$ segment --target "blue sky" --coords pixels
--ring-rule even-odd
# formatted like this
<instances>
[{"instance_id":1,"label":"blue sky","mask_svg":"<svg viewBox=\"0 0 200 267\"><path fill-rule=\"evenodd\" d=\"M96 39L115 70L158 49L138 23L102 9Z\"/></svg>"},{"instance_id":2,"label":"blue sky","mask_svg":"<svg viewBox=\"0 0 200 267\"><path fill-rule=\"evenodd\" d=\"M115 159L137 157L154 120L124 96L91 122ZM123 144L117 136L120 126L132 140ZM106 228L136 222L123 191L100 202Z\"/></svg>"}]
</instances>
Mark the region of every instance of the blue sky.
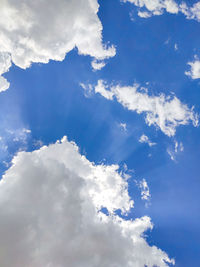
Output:
<instances>
[{"instance_id":1,"label":"blue sky","mask_svg":"<svg viewBox=\"0 0 200 267\"><path fill-rule=\"evenodd\" d=\"M200 130L195 121L200 113L200 12L196 1L185 1L188 13L184 15L180 6L181 1L176 2L179 7L179 12L168 12L165 7L165 1L152 0L152 3L164 5L159 9L162 14L156 15L144 4L140 11L149 12L146 18L138 14L140 8L136 1L127 1L109 0L99 2L98 18L102 25L102 44L107 44L107 51L113 44L117 55L102 56L102 52L95 52L96 46L86 53L75 43L76 48L66 51L66 58L55 60L56 54L50 54L48 63L27 52L21 60L10 47L6 53L12 57L12 67L3 75L11 85L8 89L0 93L0 137L0 172L10 179L12 159L20 151L33 151L52 144L66 135L69 141L74 141L80 149L80 153L96 165L119 164L119 172L124 171L131 176L127 182L129 197L135 201L134 206L124 218L129 221L146 216L150 217L154 226L152 230L145 229L145 238L149 246L154 245L167 253L170 259L175 259L175 267L200 266L199 255L200 251L199 204L200 167L199 163L200 153ZM170 115L177 121L177 105L163 106L175 98L180 100L181 114L187 112L175 126L172 134L167 133L166 127ZM139 84L136 91L141 93L132 105L132 96L124 96L127 85L133 93L135 84ZM92 57L105 62L105 66L99 70L92 69L91 64ZM140 107L134 107L145 94L148 100ZM26 174L28 179L31 172L31 165L30 171L20 170L20 175ZM103 81L103 89L96 90L99 79ZM78 4L67 7L69 12L79 8ZM16 44L18 40L11 36L17 33L11 31L10 41ZM155 111L155 97L161 106ZM33 64L29 66L22 62L26 58ZM0 22L0 32L4 32L5 25ZM103 90L113 95L110 99L106 97ZM131 266L144 266L142 261L136 263ZM162 116L166 116L164 126L161 125ZM162 94L166 95L164 101L159 102ZM0 53L4 53L5 47L1 45ZM155 114L148 121L147 114ZM142 199L141 192L146 193L146 198ZM152 102L151 109L144 106ZM115 214L121 214L120 209L115 210ZM47 39L54 32L48 31ZM32 38L31 32L27 32L27 37ZM142 183L144 178L147 184L145 188ZM16 166L13 176L19 172ZM164 263L158 266L172 266ZM116 91L117 85L122 95ZM127 97L126 101L122 102L122 97ZM54 267L58 262L52 260ZM54 9L58 17L59 10ZM33 262L23 260L25 264ZM8 262L8 266L17 266ZM170 130L174 127L169 122ZM71 266L78 266L72 261ZM45 267L47 262L41 261ZM25 12L21 6L20 12ZM46 14L41 11L41 17ZM150 260L148 266L153 266ZM59 1L61 8L63 1ZM17 4L13 4L17 11ZM4 243L8 242L5 236ZM108 267L114 265L107 263ZM9 4L13 1L5 1ZM156 123L151 122L158 119ZM30 19L25 17L25 21ZM39 37L36 42L40 42Z\"/></svg>"}]
</instances>

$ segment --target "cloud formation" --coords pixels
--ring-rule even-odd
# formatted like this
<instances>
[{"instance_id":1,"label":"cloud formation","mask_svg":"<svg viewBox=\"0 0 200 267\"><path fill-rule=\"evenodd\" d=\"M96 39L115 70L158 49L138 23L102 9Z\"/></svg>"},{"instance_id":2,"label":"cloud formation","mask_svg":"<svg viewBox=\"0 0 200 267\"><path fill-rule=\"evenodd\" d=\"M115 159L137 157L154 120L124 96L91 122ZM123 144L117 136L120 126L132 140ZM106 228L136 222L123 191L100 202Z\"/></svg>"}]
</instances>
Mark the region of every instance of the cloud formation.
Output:
<instances>
[{"instance_id":1,"label":"cloud formation","mask_svg":"<svg viewBox=\"0 0 200 267\"><path fill-rule=\"evenodd\" d=\"M151 196L149 187L147 183L146 179L143 178L141 181L136 181L135 180L136 184L141 191L141 199L145 201L146 202L145 205L147 208L150 203L151 197Z\"/></svg>"},{"instance_id":2,"label":"cloud formation","mask_svg":"<svg viewBox=\"0 0 200 267\"><path fill-rule=\"evenodd\" d=\"M173 0L121 0L124 2L129 2L133 4L138 7L138 16L139 16L143 18L148 18L154 15L161 15L165 12L167 12L173 14L178 14L179 12L185 15L187 19L194 19L198 21L200 21L200 1L192 5L194 6L189 6L184 2L183 2L179 4L175 1Z\"/></svg>"},{"instance_id":3,"label":"cloud formation","mask_svg":"<svg viewBox=\"0 0 200 267\"><path fill-rule=\"evenodd\" d=\"M190 62L188 62L189 67L190 65L190 70L185 72L185 74L193 79L200 79L200 61L198 57L196 56L195 55L194 61Z\"/></svg>"},{"instance_id":4,"label":"cloud formation","mask_svg":"<svg viewBox=\"0 0 200 267\"><path fill-rule=\"evenodd\" d=\"M176 156L182 152L184 151L184 147L182 142L178 143L180 142L175 141L174 144L174 146L172 146L168 147L167 152L169 155L171 160L176 162Z\"/></svg>"},{"instance_id":5,"label":"cloud formation","mask_svg":"<svg viewBox=\"0 0 200 267\"><path fill-rule=\"evenodd\" d=\"M169 136L175 136L176 128L181 125L186 125L192 122L195 127L198 126L198 116L193 110L193 108L190 109L187 105L183 104L176 96L165 96L163 93L158 96L151 96L147 94L148 89L141 88L137 83L132 86L128 86L114 85L109 86L105 81L99 80L96 86L94 86L94 92L100 94L108 100L112 100L116 99L121 105L131 111L135 111L139 114L144 113L145 115L145 121L149 126L153 125L157 127L165 134ZM92 86L90 83L88 86L80 84L85 89L92 90Z\"/></svg>"},{"instance_id":6,"label":"cloud formation","mask_svg":"<svg viewBox=\"0 0 200 267\"><path fill-rule=\"evenodd\" d=\"M9 87L10 86L9 82L1 75L9 71L9 69L11 66L11 56L7 53L2 52L2 54L0 51L0 92L6 91Z\"/></svg>"},{"instance_id":7,"label":"cloud formation","mask_svg":"<svg viewBox=\"0 0 200 267\"><path fill-rule=\"evenodd\" d=\"M99 267L103 266L114 267L139 267L146 266L151 267L155 266L166 267L170 263L174 263L165 253L156 247L148 245L143 235L144 231L153 227L150 218L146 216L133 221L125 220L114 214L115 209L119 209L123 212L128 212L133 205L133 203L128 194L126 175L118 171L118 165L95 165L80 154L77 145L64 138L56 143L32 152L20 152L12 161L12 166L5 174L0 182L0 211L1 215L0 226L0 249L1 253L0 265L10 267L32 266L43 267L62 267L67 265L71 267ZM100 211L102 207L106 207L110 215L106 215Z\"/></svg>"},{"instance_id":8,"label":"cloud formation","mask_svg":"<svg viewBox=\"0 0 200 267\"><path fill-rule=\"evenodd\" d=\"M68 52L77 47L79 53L83 55L87 55L100 60L111 57L115 55L115 48L111 46L102 45L102 25L97 15L99 6L97 0L56 0L49 0L47 6L45 1L29 1L1 0L0 19L0 36L1 40L0 49L0 76L8 70L12 62L17 66L24 69L29 68L32 63L47 63L52 60L62 61ZM0 78L1 91L5 90L10 86L2 76Z\"/></svg>"},{"instance_id":9,"label":"cloud formation","mask_svg":"<svg viewBox=\"0 0 200 267\"><path fill-rule=\"evenodd\" d=\"M147 143L150 147L156 145L156 143L151 142L149 138L147 138L149 137L143 134L140 138L139 141L141 143Z\"/></svg>"}]
</instances>

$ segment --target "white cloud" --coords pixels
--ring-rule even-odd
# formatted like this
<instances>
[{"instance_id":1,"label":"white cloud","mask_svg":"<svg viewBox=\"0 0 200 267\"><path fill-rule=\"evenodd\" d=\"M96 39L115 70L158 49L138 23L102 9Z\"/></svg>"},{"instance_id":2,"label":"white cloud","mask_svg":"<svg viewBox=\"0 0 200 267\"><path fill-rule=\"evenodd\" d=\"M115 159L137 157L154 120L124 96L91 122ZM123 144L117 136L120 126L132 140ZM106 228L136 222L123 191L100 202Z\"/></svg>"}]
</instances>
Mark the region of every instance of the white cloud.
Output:
<instances>
[{"instance_id":1,"label":"white cloud","mask_svg":"<svg viewBox=\"0 0 200 267\"><path fill-rule=\"evenodd\" d=\"M2 92L8 89L10 84L9 83L2 75L3 74L7 72L8 72L8 71L11 66L11 58L9 54L7 53L3 53L5 52L1 53L0 51L0 92Z\"/></svg>"},{"instance_id":2,"label":"white cloud","mask_svg":"<svg viewBox=\"0 0 200 267\"><path fill-rule=\"evenodd\" d=\"M166 267L170 263L174 263L165 253L156 247L148 245L143 234L146 230L153 227L149 217L145 216L134 220L124 220L113 214L113 210L120 209L127 212L133 204L128 196L127 183L122 174L118 172L118 166L95 165L79 153L78 148L73 142L69 142L64 137L61 142L47 146L33 152L20 152L13 160L13 165L8 169L0 182L0 211L1 215L0 226L0 249L1 253L0 265L8 267L34 266L41 267L61 267L67 265L71 267L99 267L103 266L130 267L152 266ZM99 211L101 207L106 207L111 214L107 216Z\"/></svg>"},{"instance_id":3,"label":"white cloud","mask_svg":"<svg viewBox=\"0 0 200 267\"><path fill-rule=\"evenodd\" d=\"M139 7L138 15L144 18L147 18L153 15L159 15L163 14L164 11L175 14L178 13L179 9L177 4L175 1L171 0L123 0L124 2L128 2L132 3L136 6ZM142 8L146 8L148 11L149 12L143 11L141 11ZM149 15L146 15L147 14Z\"/></svg>"},{"instance_id":4,"label":"white cloud","mask_svg":"<svg viewBox=\"0 0 200 267\"><path fill-rule=\"evenodd\" d=\"M133 4L138 7L138 16L139 16L143 18L148 18L154 15L161 15L165 12L171 13L172 14L176 14L179 12L183 13L186 17L188 19L194 19L198 21L200 21L200 1L192 5L194 6L188 6L184 1L180 4L173 0L121 0L124 2L129 2ZM146 9L146 11L143 10Z\"/></svg>"},{"instance_id":5,"label":"white cloud","mask_svg":"<svg viewBox=\"0 0 200 267\"><path fill-rule=\"evenodd\" d=\"M145 201L146 201L146 206L148 206L150 202L151 196L150 192L149 187L146 180L144 179L142 179L142 180L138 182L137 180L136 183L139 188L140 188L141 192L141 199Z\"/></svg>"},{"instance_id":6,"label":"white cloud","mask_svg":"<svg viewBox=\"0 0 200 267\"><path fill-rule=\"evenodd\" d=\"M184 147L181 141L180 143L176 141L175 140L174 145L173 147L169 147L167 150L167 152L169 155L171 160L176 162L176 158L177 154L178 154L184 151Z\"/></svg>"},{"instance_id":7,"label":"white cloud","mask_svg":"<svg viewBox=\"0 0 200 267\"><path fill-rule=\"evenodd\" d=\"M100 70L106 65L104 61L101 61L93 60L91 64L93 69L96 70Z\"/></svg>"},{"instance_id":8,"label":"white cloud","mask_svg":"<svg viewBox=\"0 0 200 267\"><path fill-rule=\"evenodd\" d=\"M188 8L187 4L184 2L180 4L180 11L185 15L187 19L194 19L198 21L200 21L200 2L194 3L193 6L189 7Z\"/></svg>"},{"instance_id":9,"label":"white cloud","mask_svg":"<svg viewBox=\"0 0 200 267\"><path fill-rule=\"evenodd\" d=\"M127 124L126 123L122 123L122 121L119 125L119 126L123 131L127 131Z\"/></svg>"},{"instance_id":10,"label":"white cloud","mask_svg":"<svg viewBox=\"0 0 200 267\"><path fill-rule=\"evenodd\" d=\"M3 159L8 158L12 158L14 153L19 150L26 150L29 139L31 135L31 131L29 129L25 128L21 128L21 127L13 129L14 128L7 128L1 127L4 129L0 129L1 134L0 141L0 158L3 162Z\"/></svg>"},{"instance_id":11,"label":"white cloud","mask_svg":"<svg viewBox=\"0 0 200 267\"><path fill-rule=\"evenodd\" d=\"M143 134L140 138L139 141L141 143L147 143L150 147L156 145L156 143L151 142L148 137L149 136L147 136Z\"/></svg>"},{"instance_id":12,"label":"white cloud","mask_svg":"<svg viewBox=\"0 0 200 267\"><path fill-rule=\"evenodd\" d=\"M139 11L138 12L138 16L142 17L143 18L147 18L151 17L151 13L149 12L143 11L145 12Z\"/></svg>"},{"instance_id":13,"label":"white cloud","mask_svg":"<svg viewBox=\"0 0 200 267\"><path fill-rule=\"evenodd\" d=\"M180 48L178 48L178 44L175 43L174 48L175 52L176 51Z\"/></svg>"},{"instance_id":14,"label":"white cloud","mask_svg":"<svg viewBox=\"0 0 200 267\"><path fill-rule=\"evenodd\" d=\"M96 86L95 87L95 93L99 93L100 94L104 97L109 100L113 100L114 93L113 93L111 89L111 91L107 90L107 86L108 87L104 81L103 80L99 80Z\"/></svg>"},{"instance_id":15,"label":"white cloud","mask_svg":"<svg viewBox=\"0 0 200 267\"><path fill-rule=\"evenodd\" d=\"M193 62L188 62L188 66L189 64L191 68L190 71L186 71L185 74L193 79L200 79L200 61L196 55L195 58Z\"/></svg>"},{"instance_id":16,"label":"white cloud","mask_svg":"<svg viewBox=\"0 0 200 267\"><path fill-rule=\"evenodd\" d=\"M103 96L109 100L113 100L115 98L121 105L129 110L137 112L138 114L145 113L145 120L148 125L153 125L159 127L162 132L169 136L175 135L176 129L179 125L186 125L192 122L194 126L198 126L198 115L194 113L193 108L191 109L186 105L182 103L177 97L167 96L161 94L158 96L151 96L147 94L147 89L140 88L138 84L134 84L133 86L126 86L114 85L108 86L105 81L99 80L97 84L94 88L95 93L99 93ZM92 86L88 84L88 88L92 91Z\"/></svg>"},{"instance_id":17,"label":"white cloud","mask_svg":"<svg viewBox=\"0 0 200 267\"><path fill-rule=\"evenodd\" d=\"M79 53L83 55L87 55L100 60L111 57L115 55L115 48L111 46L102 45L102 25L97 15L99 6L97 0L56 0L49 0L47 6L45 1L29 1L7 0L1 1L0 18L0 37L1 41L0 50L0 75L8 71L11 61L17 66L24 69L28 68L33 63L47 63L52 60L62 61L65 57L66 53L70 52L73 48L77 47ZM3 91L9 86L7 82L1 78L0 83Z\"/></svg>"}]
</instances>

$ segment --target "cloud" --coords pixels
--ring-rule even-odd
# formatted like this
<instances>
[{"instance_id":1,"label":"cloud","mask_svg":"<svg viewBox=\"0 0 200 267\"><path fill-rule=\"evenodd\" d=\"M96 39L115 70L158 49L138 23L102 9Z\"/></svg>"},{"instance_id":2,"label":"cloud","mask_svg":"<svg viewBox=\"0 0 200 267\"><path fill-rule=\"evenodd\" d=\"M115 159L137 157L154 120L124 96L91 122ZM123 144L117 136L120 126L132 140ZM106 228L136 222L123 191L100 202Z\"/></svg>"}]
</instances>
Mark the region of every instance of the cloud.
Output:
<instances>
[{"instance_id":1,"label":"cloud","mask_svg":"<svg viewBox=\"0 0 200 267\"><path fill-rule=\"evenodd\" d=\"M96 70L100 70L106 65L104 61L101 61L93 60L91 64L93 69Z\"/></svg>"},{"instance_id":2,"label":"cloud","mask_svg":"<svg viewBox=\"0 0 200 267\"><path fill-rule=\"evenodd\" d=\"M190 62L188 62L188 64L191 68L190 71L186 71L185 74L193 79L200 79L200 61L196 55L195 56L194 61Z\"/></svg>"},{"instance_id":3,"label":"cloud","mask_svg":"<svg viewBox=\"0 0 200 267\"><path fill-rule=\"evenodd\" d=\"M123 212L128 212L133 204L128 194L127 177L118 171L118 165L95 165L80 154L77 145L63 137L62 141L58 141L54 144L46 146L32 152L20 152L13 158L12 167L8 169L0 182L0 211L1 215L0 226L0 249L1 253L0 265L8 267L34 266L41 267L61 267L67 265L71 267L95 267L105 266L128 267L155 266L166 267L170 263L174 263L165 253L155 246L149 246L144 237L144 232L153 227L150 218L146 216L133 220L125 220L114 214L114 210L119 209ZM110 215L106 215L100 211L102 207L106 207Z\"/></svg>"},{"instance_id":4,"label":"cloud","mask_svg":"<svg viewBox=\"0 0 200 267\"><path fill-rule=\"evenodd\" d=\"M167 150L167 152L169 155L171 160L176 162L176 158L177 154L178 154L184 151L184 147L181 141L180 143L176 141L175 140L174 145L173 147L169 147Z\"/></svg>"},{"instance_id":5,"label":"cloud","mask_svg":"<svg viewBox=\"0 0 200 267\"><path fill-rule=\"evenodd\" d=\"M193 6L189 7L187 5L184 1L182 4L181 2L179 9L180 7L180 12L181 12L185 15L187 19L193 19L199 21L200 21L200 2L194 3Z\"/></svg>"},{"instance_id":6,"label":"cloud","mask_svg":"<svg viewBox=\"0 0 200 267\"><path fill-rule=\"evenodd\" d=\"M167 12L173 14L178 14L179 12L185 15L187 19L194 19L198 21L200 21L200 1L192 5L194 6L188 6L184 1L180 4L173 0L121 0L124 2L129 2L133 4L138 7L138 16L142 17L143 18L148 18L154 15L161 15L165 12Z\"/></svg>"},{"instance_id":7,"label":"cloud","mask_svg":"<svg viewBox=\"0 0 200 267\"><path fill-rule=\"evenodd\" d=\"M1 75L3 74L7 72L8 72L8 71L11 66L11 56L8 54L3 52L1 53L0 51L0 92L6 91L9 87L10 86L9 82Z\"/></svg>"},{"instance_id":8,"label":"cloud","mask_svg":"<svg viewBox=\"0 0 200 267\"><path fill-rule=\"evenodd\" d=\"M163 93L158 96L152 96L148 95L148 90L145 88L141 88L137 83L132 86L127 86L113 85L109 86L105 81L99 80L97 84L94 88L94 92L100 94L104 97L109 100L113 100L114 98L124 107L131 111L135 111L139 114L144 113L145 115L145 121L149 126L153 125L159 128L165 134L169 136L175 136L176 128L181 125L186 125L192 122L195 127L198 126L198 115L194 113L193 108L191 109L186 105L182 103L176 96L165 96ZM92 85L84 85L84 89L89 88L91 93Z\"/></svg>"},{"instance_id":9,"label":"cloud","mask_svg":"<svg viewBox=\"0 0 200 267\"><path fill-rule=\"evenodd\" d=\"M99 80L96 86L95 87L95 93L99 93L100 94L104 97L109 100L113 100L114 94L112 91L111 89L111 91L107 90L105 84L103 80Z\"/></svg>"},{"instance_id":10,"label":"cloud","mask_svg":"<svg viewBox=\"0 0 200 267\"><path fill-rule=\"evenodd\" d=\"M127 124L125 123L121 123L123 122L119 123L119 127L124 131L126 132L127 130Z\"/></svg>"},{"instance_id":11,"label":"cloud","mask_svg":"<svg viewBox=\"0 0 200 267\"><path fill-rule=\"evenodd\" d=\"M45 1L27 1L6 0L1 1L0 18L0 36L1 40L0 51L0 75L8 71L12 61L16 66L25 69L29 67L33 63L47 63L51 60L63 61L68 52L77 47L79 54L84 55L88 55L99 60L111 57L115 55L115 48L112 46L108 46L102 43L102 25L97 15L99 6L97 0L56 0L49 0L47 6ZM2 77L0 79L1 91L7 89L9 85Z\"/></svg>"},{"instance_id":12,"label":"cloud","mask_svg":"<svg viewBox=\"0 0 200 267\"><path fill-rule=\"evenodd\" d=\"M178 44L176 43L175 42L174 49L176 52L179 48L178 49Z\"/></svg>"},{"instance_id":13,"label":"cloud","mask_svg":"<svg viewBox=\"0 0 200 267\"><path fill-rule=\"evenodd\" d=\"M124 2L128 2L132 3L136 6L140 8L139 9L138 15L144 18L147 18L153 15L159 15L163 14L164 11L175 14L178 13L179 9L177 4L175 1L171 0L123 0ZM145 8L148 12L145 11L143 13L141 10L139 10Z\"/></svg>"},{"instance_id":14,"label":"cloud","mask_svg":"<svg viewBox=\"0 0 200 267\"><path fill-rule=\"evenodd\" d=\"M3 125L0 129L0 135L1 133L0 140L0 161L9 166L10 165L9 163L15 153L20 150L26 150L28 146L29 141L31 136L31 132L29 129L25 128L17 127L19 128L11 128L13 127L8 128L4 128L4 123L2 123Z\"/></svg>"},{"instance_id":15,"label":"cloud","mask_svg":"<svg viewBox=\"0 0 200 267\"><path fill-rule=\"evenodd\" d=\"M140 138L139 141L141 143L147 143L150 147L156 145L156 143L151 142L148 137L149 136L147 136L143 134Z\"/></svg>"},{"instance_id":16,"label":"cloud","mask_svg":"<svg viewBox=\"0 0 200 267\"><path fill-rule=\"evenodd\" d=\"M139 181L135 181L137 186L138 186L141 191L141 199L147 202L145 204L147 208L150 203L151 196L150 192L149 187L146 180L144 179L142 179L142 180L138 182Z\"/></svg>"}]
</instances>

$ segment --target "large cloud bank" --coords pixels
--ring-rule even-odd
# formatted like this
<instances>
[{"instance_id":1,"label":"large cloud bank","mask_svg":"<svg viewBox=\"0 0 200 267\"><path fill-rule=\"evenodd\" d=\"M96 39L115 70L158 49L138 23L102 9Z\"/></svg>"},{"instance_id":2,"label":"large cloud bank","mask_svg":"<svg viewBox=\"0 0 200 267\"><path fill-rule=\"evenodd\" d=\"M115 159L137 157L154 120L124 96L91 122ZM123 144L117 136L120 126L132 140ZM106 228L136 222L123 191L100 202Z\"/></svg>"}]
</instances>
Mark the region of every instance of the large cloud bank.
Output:
<instances>
[{"instance_id":1,"label":"large cloud bank","mask_svg":"<svg viewBox=\"0 0 200 267\"><path fill-rule=\"evenodd\" d=\"M148 91L147 88L141 88L137 83L132 86L109 85L103 80L99 80L96 86L81 84L84 90L93 91L100 94L108 100L112 100L116 99L121 105L129 110L137 112L138 114L145 113L145 121L149 126L153 125L157 127L165 134L169 136L174 136L176 132L176 128L181 125L186 125L191 122L192 122L194 126L198 126L198 115L194 112L193 108L190 109L187 105L182 103L176 96L166 96L163 94L156 96L152 95L148 95Z\"/></svg>"},{"instance_id":2,"label":"large cloud bank","mask_svg":"<svg viewBox=\"0 0 200 267\"><path fill-rule=\"evenodd\" d=\"M66 53L77 47L79 53L85 55L89 55L94 58L101 60L115 55L115 49L113 46L107 47L102 44L102 25L97 15L99 6L97 0L48 0L48 5L46 0L23 1L13 0L0 0L0 19L0 75L7 72L12 62L19 67L25 69L29 67L33 62L47 63L51 60L55 60L62 61L65 57ZM0 91L6 90L10 86L4 78L0 76Z\"/></svg>"},{"instance_id":3,"label":"large cloud bank","mask_svg":"<svg viewBox=\"0 0 200 267\"><path fill-rule=\"evenodd\" d=\"M133 201L129 198L127 186L127 176L118 171L118 166L95 165L80 154L77 145L63 137L63 140L33 152L20 152L13 160L13 165L5 174L0 182L0 212L1 216L0 225L0 266L13 267L27 266L32 267L61 267L65 266L76 267L141 267L146 266L151 267L156 266L165 267L174 262L168 258L167 254L154 246L149 246L145 240L143 233L148 229L153 227L149 217L138 218L133 221L122 219L115 214L115 210L119 209L124 213L128 212L133 205ZM103 206L108 209L109 215L105 215L100 211Z\"/></svg>"}]
</instances>

